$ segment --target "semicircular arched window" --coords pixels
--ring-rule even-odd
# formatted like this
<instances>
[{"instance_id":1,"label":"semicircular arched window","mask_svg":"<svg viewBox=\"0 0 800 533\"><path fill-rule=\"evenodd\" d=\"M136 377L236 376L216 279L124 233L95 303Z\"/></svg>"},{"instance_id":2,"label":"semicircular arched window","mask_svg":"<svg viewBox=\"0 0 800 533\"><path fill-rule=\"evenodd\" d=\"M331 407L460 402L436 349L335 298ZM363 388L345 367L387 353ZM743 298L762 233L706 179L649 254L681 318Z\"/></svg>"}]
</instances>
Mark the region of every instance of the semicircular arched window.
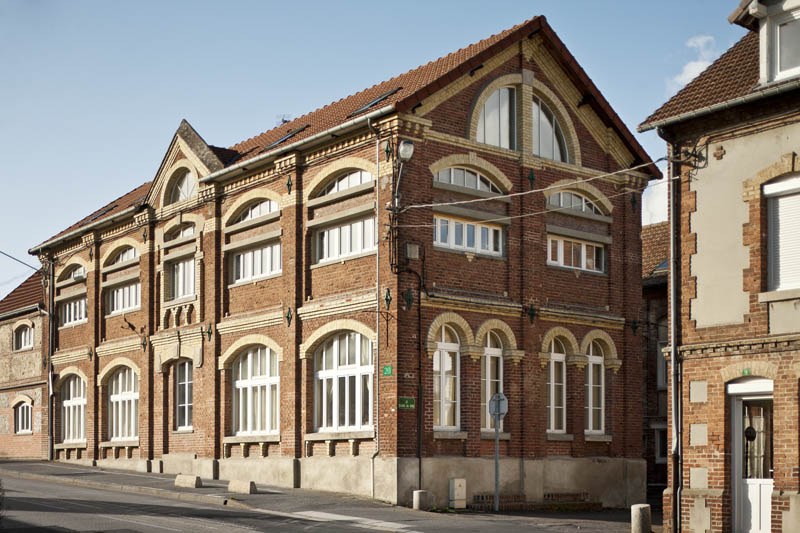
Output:
<instances>
[{"instance_id":1,"label":"semicircular arched window","mask_svg":"<svg viewBox=\"0 0 800 533\"><path fill-rule=\"evenodd\" d=\"M33 347L33 328L26 325L20 325L14 332L14 344L13 348L15 351L26 350Z\"/></svg>"},{"instance_id":2,"label":"semicircular arched window","mask_svg":"<svg viewBox=\"0 0 800 533\"><path fill-rule=\"evenodd\" d=\"M175 180L169 193L169 200L166 205L186 200L193 197L197 194L197 181L194 175L191 171L186 170L180 177Z\"/></svg>"},{"instance_id":3,"label":"semicircular arched window","mask_svg":"<svg viewBox=\"0 0 800 533\"><path fill-rule=\"evenodd\" d=\"M545 158L563 162L569 162L569 156L563 132L561 127L557 119L551 110L540 98L534 96L533 103L533 118L532 122L533 128L533 151L534 155Z\"/></svg>"},{"instance_id":4,"label":"semicircular arched window","mask_svg":"<svg viewBox=\"0 0 800 533\"><path fill-rule=\"evenodd\" d=\"M277 203L271 200L260 200L247 205L234 219L232 224L243 222L261 217L278 210L278 206Z\"/></svg>"},{"instance_id":5,"label":"semicircular arched window","mask_svg":"<svg viewBox=\"0 0 800 533\"><path fill-rule=\"evenodd\" d=\"M86 274L86 271L84 267L80 265L75 265L60 273L58 281L74 280L78 280L84 278Z\"/></svg>"},{"instance_id":6,"label":"semicircular arched window","mask_svg":"<svg viewBox=\"0 0 800 533\"><path fill-rule=\"evenodd\" d=\"M563 191L551 194L548 200L549 206L559 208L570 209L593 214L605 215L595 202L580 194L573 192Z\"/></svg>"},{"instance_id":7,"label":"semicircular arched window","mask_svg":"<svg viewBox=\"0 0 800 533\"><path fill-rule=\"evenodd\" d=\"M180 226L169 231L165 236L165 241L169 241L184 237L192 236L195 232L195 228L193 224L187 223Z\"/></svg>"},{"instance_id":8,"label":"semicircular arched window","mask_svg":"<svg viewBox=\"0 0 800 533\"><path fill-rule=\"evenodd\" d=\"M481 191L502 194L501 190L488 178L472 170L459 167L452 167L440 171L435 175L435 180L442 183L461 186Z\"/></svg>"},{"instance_id":9,"label":"semicircular arched window","mask_svg":"<svg viewBox=\"0 0 800 533\"><path fill-rule=\"evenodd\" d=\"M373 179L371 173L361 170L351 170L331 180L315 197L320 197L341 192L347 189L371 182Z\"/></svg>"},{"instance_id":10,"label":"semicircular arched window","mask_svg":"<svg viewBox=\"0 0 800 533\"><path fill-rule=\"evenodd\" d=\"M269 434L278 432L279 424L279 374L277 353L266 346L258 345L249 348L240 355L232 365L233 390L232 415L232 430L235 435Z\"/></svg>"},{"instance_id":11,"label":"semicircular arched window","mask_svg":"<svg viewBox=\"0 0 800 533\"><path fill-rule=\"evenodd\" d=\"M109 264L112 265L126 262L138 258L138 252L133 246L128 246L123 249L117 253Z\"/></svg>"},{"instance_id":12,"label":"semicircular arched window","mask_svg":"<svg viewBox=\"0 0 800 533\"><path fill-rule=\"evenodd\" d=\"M511 87L504 87L491 94L481 109L479 119L476 139L478 142L509 149L516 149L515 104L515 89Z\"/></svg>"}]
</instances>

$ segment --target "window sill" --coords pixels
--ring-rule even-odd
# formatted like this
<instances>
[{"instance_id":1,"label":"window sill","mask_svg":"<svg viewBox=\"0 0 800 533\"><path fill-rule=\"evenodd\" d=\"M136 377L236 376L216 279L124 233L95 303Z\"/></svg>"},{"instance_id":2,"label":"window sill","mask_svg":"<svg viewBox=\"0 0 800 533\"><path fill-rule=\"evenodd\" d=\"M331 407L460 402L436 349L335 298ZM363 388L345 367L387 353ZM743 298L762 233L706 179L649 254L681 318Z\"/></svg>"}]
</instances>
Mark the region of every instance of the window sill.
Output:
<instances>
[{"instance_id":1,"label":"window sill","mask_svg":"<svg viewBox=\"0 0 800 533\"><path fill-rule=\"evenodd\" d=\"M475 257L504 261L506 261L506 257L503 254L499 255L491 254L468 250L455 249L446 247L440 245L434 244L433 247L434 250L449 253L457 254L466 256L470 254Z\"/></svg>"},{"instance_id":2,"label":"window sill","mask_svg":"<svg viewBox=\"0 0 800 533\"><path fill-rule=\"evenodd\" d=\"M612 436L605 434L593 434L585 433L584 438L585 442L612 442Z\"/></svg>"},{"instance_id":3,"label":"window sill","mask_svg":"<svg viewBox=\"0 0 800 533\"><path fill-rule=\"evenodd\" d=\"M88 323L88 319L82 321L66 324L58 327L58 330L70 329L78 326L87 324Z\"/></svg>"},{"instance_id":4,"label":"window sill","mask_svg":"<svg viewBox=\"0 0 800 533\"><path fill-rule=\"evenodd\" d=\"M494 430L481 429L481 440L494 440L495 436ZM507 441L511 441L511 433L499 431L499 440Z\"/></svg>"},{"instance_id":5,"label":"window sill","mask_svg":"<svg viewBox=\"0 0 800 533\"><path fill-rule=\"evenodd\" d=\"M574 441L574 435L572 434L561 433L547 432L546 437L548 441L565 442L570 442Z\"/></svg>"},{"instance_id":6,"label":"window sill","mask_svg":"<svg viewBox=\"0 0 800 533\"><path fill-rule=\"evenodd\" d=\"M28 351L31 351L33 348L33 346L27 346L29 347L24 347L12 350L12 353L20 353Z\"/></svg>"},{"instance_id":7,"label":"window sill","mask_svg":"<svg viewBox=\"0 0 800 533\"><path fill-rule=\"evenodd\" d=\"M99 447L102 448L128 447L139 447L139 439L118 440L104 441L99 443Z\"/></svg>"},{"instance_id":8,"label":"window sill","mask_svg":"<svg viewBox=\"0 0 800 533\"><path fill-rule=\"evenodd\" d=\"M87 449L87 444L85 440L84 441L66 442L62 443L54 444L54 450L72 449Z\"/></svg>"},{"instance_id":9,"label":"window sill","mask_svg":"<svg viewBox=\"0 0 800 533\"><path fill-rule=\"evenodd\" d=\"M31 431L18 431L20 432L15 432L15 436L28 436L33 434L33 432Z\"/></svg>"},{"instance_id":10,"label":"window sill","mask_svg":"<svg viewBox=\"0 0 800 533\"><path fill-rule=\"evenodd\" d=\"M277 272L270 275L243 281L238 281L234 283L228 285L228 289L231 289L244 286L254 285L260 282L272 279L279 278L282 276L282 272Z\"/></svg>"},{"instance_id":11,"label":"window sill","mask_svg":"<svg viewBox=\"0 0 800 533\"><path fill-rule=\"evenodd\" d=\"M466 431L448 430L434 430L433 438L436 440L466 440L468 435Z\"/></svg>"},{"instance_id":12,"label":"window sill","mask_svg":"<svg viewBox=\"0 0 800 533\"><path fill-rule=\"evenodd\" d=\"M304 441L320 441L337 440L374 439L374 430L366 430L362 431L343 431L339 432L335 431L327 431L323 432L309 433L304 436Z\"/></svg>"},{"instance_id":13,"label":"window sill","mask_svg":"<svg viewBox=\"0 0 800 533\"><path fill-rule=\"evenodd\" d=\"M569 267L551 263L547 262L548 267L556 270L560 270L572 272L578 272L582 274L594 275L597 276L608 277L607 272L588 270L577 268Z\"/></svg>"},{"instance_id":14,"label":"window sill","mask_svg":"<svg viewBox=\"0 0 800 533\"><path fill-rule=\"evenodd\" d=\"M758 296L759 303L797 299L800 299L800 289L787 289L783 290L777 290L760 293Z\"/></svg>"},{"instance_id":15,"label":"window sill","mask_svg":"<svg viewBox=\"0 0 800 533\"><path fill-rule=\"evenodd\" d=\"M259 443L265 442L270 443L279 443L281 439L279 434L263 434L261 435L242 435L228 436L223 438L223 444Z\"/></svg>"},{"instance_id":16,"label":"window sill","mask_svg":"<svg viewBox=\"0 0 800 533\"><path fill-rule=\"evenodd\" d=\"M362 253L335 259L323 262L320 262L310 266L310 269L313 270L317 268L321 268L327 266L339 264L344 264L349 261L365 257L375 255L377 250L372 250L367 252L362 252Z\"/></svg>"},{"instance_id":17,"label":"window sill","mask_svg":"<svg viewBox=\"0 0 800 533\"><path fill-rule=\"evenodd\" d=\"M175 306L183 305L184 304L193 302L197 300L197 295L191 295L193 296L183 297L176 299L166 301L162 304L162 308L169 308Z\"/></svg>"},{"instance_id":18,"label":"window sill","mask_svg":"<svg viewBox=\"0 0 800 533\"><path fill-rule=\"evenodd\" d=\"M188 428L183 428L172 430L172 434L176 435L187 434L193 434L194 432L193 427L186 427Z\"/></svg>"},{"instance_id":19,"label":"window sill","mask_svg":"<svg viewBox=\"0 0 800 533\"><path fill-rule=\"evenodd\" d=\"M141 307L136 307L134 308L121 310L105 315L105 319L121 316L130 313L141 311Z\"/></svg>"}]
</instances>

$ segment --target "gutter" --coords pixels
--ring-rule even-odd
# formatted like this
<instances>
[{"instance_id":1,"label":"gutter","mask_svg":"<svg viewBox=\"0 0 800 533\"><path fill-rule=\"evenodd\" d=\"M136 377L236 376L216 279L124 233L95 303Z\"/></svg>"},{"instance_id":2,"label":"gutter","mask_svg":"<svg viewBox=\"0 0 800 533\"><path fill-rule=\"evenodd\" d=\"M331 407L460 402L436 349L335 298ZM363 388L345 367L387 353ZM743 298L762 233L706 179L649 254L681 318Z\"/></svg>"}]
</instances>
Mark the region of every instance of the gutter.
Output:
<instances>
[{"instance_id":1,"label":"gutter","mask_svg":"<svg viewBox=\"0 0 800 533\"><path fill-rule=\"evenodd\" d=\"M730 100L671 117L657 121L640 125L636 130L640 133L667 126L723 110L760 99L788 92L795 89L800 88L800 80L793 80L793 81L774 86L766 89Z\"/></svg>"},{"instance_id":2,"label":"gutter","mask_svg":"<svg viewBox=\"0 0 800 533\"><path fill-rule=\"evenodd\" d=\"M304 139L274 150L264 153L231 166L212 173L199 180L200 183L207 183L212 182L237 170L252 166L268 159L272 158L323 138L329 135L347 130L362 123L366 123L372 119L388 113L395 110L394 104L392 104L357 118L350 120Z\"/></svg>"},{"instance_id":3,"label":"gutter","mask_svg":"<svg viewBox=\"0 0 800 533\"><path fill-rule=\"evenodd\" d=\"M31 255L35 255L42 250L47 247L57 243L71 238L92 229L108 223L111 223L125 217L130 214L134 213L138 207L138 205L134 205L116 214L111 216L80 227L64 235L52 239L43 243L27 251Z\"/></svg>"},{"instance_id":4,"label":"gutter","mask_svg":"<svg viewBox=\"0 0 800 533\"><path fill-rule=\"evenodd\" d=\"M1 321L14 316L27 313L33 311L37 311L42 312L43 310L41 305L39 303L16 309L0 314L0 321Z\"/></svg>"}]
</instances>

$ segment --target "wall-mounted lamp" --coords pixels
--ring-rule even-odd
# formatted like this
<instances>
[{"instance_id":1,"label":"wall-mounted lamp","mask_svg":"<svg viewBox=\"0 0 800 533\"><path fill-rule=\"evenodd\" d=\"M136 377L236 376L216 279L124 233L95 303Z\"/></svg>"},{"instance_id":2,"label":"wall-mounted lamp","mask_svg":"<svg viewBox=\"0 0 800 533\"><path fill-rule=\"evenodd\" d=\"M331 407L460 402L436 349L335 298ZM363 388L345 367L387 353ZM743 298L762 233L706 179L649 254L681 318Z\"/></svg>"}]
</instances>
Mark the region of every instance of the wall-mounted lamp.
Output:
<instances>
[{"instance_id":1,"label":"wall-mounted lamp","mask_svg":"<svg viewBox=\"0 0 800 533\"><path fill-rule=\"evenodd\" d=\"M413 305L414 301L414 297L412 289L410 287L404 292L404 297L406 305L406 310L410 310Z\"/></svg>"},{"instance_id":2,"label":"wall-mounted lamp","mask_svg":"<svg viewBox=\"0 0 800 533\"><path fill-rule=\"evenodd\" d=\"M534 170L535 169L531 168L528 175L528 178L530 185L531 190L534 186L535 180L535 175Z\"/></svg>"},{"instance_id":3,"label":"wall-mounted lamp","mask_svg":"<svg viewBox=\"0 0 800 533\"><path fill-rule=\"evenodd\" d=\"M523 306L523 312L527 314L530 322L532 325L534 322L534 320L537 313L536 309L531 305L529 306Z\"/></svg>"},{"instance_id":4,"label":"wall-mounted lamp","mask_svg":"<svg viewBox=\"0 0 800 533\"><path fill-rule=\"evenodd\" d=\"M147 347L147 338L144 336L143 335L141 344L142 346L142 350L145 351Z\"/></svg>"},{"instance_id":5,"label":"wall-mounted lamp","mask_svg":"<svg viewBox=\"0 0 800 533\"><path fill-rule=\"evenodd\" d=\"M287 189L287 193L291 194L292 182L291 175L289 175L287 179L286 185Z\"/></svg>"},{"instance_id":6,"label":"wall-mounted lamp","mask_svg":"<svg viewBox=\"0 0 800 533\"><path fill-rule=\"evenodd\" d=\"M146 242L147 240L147 230L148 229L144 228L142 233L143 241Z\"/></svg>"},{"instance_id":7,"label":"wall-mounted lamp","mask_svg":"<svg viewBox=\"0 0 800 533\"><path fill-rule=\"evenodd\" d=\"M292 308L290 306L287 310L286 316L285 317L287 321L287 327L291 325L291 321L293 316Z\"/></svg>"},{"instance_id":8,"label":"wall-mounted lamp","mask_svg":"<svg viewBox=\"0 0 800 533\"><path fill-rule=\"evenodd\" d=\"M389 309L392 301L392 297L389 288L386 288L384 299L387 311Z\"/></svg>"},{"instance_id":9,"label":"wall-mounted lamp","mask_svg":"<svg viewBox=\"0 0 800 533\"><path fill-rule=\"evenodd\" d=\"M635 319L631 322L631 328L634 336L635 336L638 329L639 325L638 321Z\"/></svg>"},{"instance_id":10,"label":"wall-mounted lamp","mask_svg":"<svg viewBox=\"0 0 800 533\"><path fill-rule=\"evenodd\" d=\"M89 348L88 355L89 360L91 361L93 356L93 352L92 348Z\"/></svg>"},{"instance_id":11,"label":"wall-mounted lamp","mask_svg":"<svg viewBox=\"0 0 800 533\"><path fill-rule=\"evenodd\" d=\"M205 330L201 325L201 335L204 334L207 336L208 341L211 341L213 332L212 326L210 323Z\"/></svg>"},{"instance_id":12,"label":"wall-mounted lamp","mask_svg":"<svg viewBox=\"0 0 800 533\"><path fill-rule=\"evenodd\" d=\"M414 145L412 141L408 140L404 140L399 143L398 150L398 157L400 161L404 163L409 161L412 157L414 152Z\"/></svg>"},{"instance_id":13,"label":"wall-mounted lamp","mask_svg":"<svg viewBox=\"0 0 800 533\"><path fill-rule=\"evenodd\" d=\"M92 248L89 248L88 253L90 261L91 260L93 259L93 252Z\"/></svg>"},{"instance_id":14,"label":"wall-mounted lamp","mask_svg":"<svg viewBox=\"0 0 800 533\"><path fill-rule=\"evenodd\" d=\"M393 147L391 141L392 140L386 140L384 143L384 150L387 163L390 160L393 150Z\"/></svg>"}]
</instances>

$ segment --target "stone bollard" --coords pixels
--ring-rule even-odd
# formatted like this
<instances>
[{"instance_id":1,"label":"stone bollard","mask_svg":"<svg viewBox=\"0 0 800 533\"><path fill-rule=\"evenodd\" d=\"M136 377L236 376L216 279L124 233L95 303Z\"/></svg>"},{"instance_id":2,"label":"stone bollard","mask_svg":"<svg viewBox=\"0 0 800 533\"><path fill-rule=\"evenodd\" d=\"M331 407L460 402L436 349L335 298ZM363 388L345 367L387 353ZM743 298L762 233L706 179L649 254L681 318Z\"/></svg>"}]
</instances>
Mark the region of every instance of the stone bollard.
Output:
<instances>
[{"instance_id":1,"label":"stone bollard","mask_svg":"<svg viewBox=\"0 0 800 533\"><path fill-rule=\"evenodd\" d=\"M202 488L202 483L200 476L195 476L182 474L178 474L175 479L174 485L177 487L192 488Z\"/></svg>"},{"instance_id":2,"label":"stone bollard","mask_svg":"<svg viewBox=\"0 0 800 533\"><path fill-rule=\"evenodd\" d=\"M238 493L245 494L257 494L257 489L255 484L253 481L239 480L230 480L228 488L228 492Z\"/></svg>"},{"instance_id":3,"label":"stone bollard","mask_svg":"<svg viewBox=\"0 0 800 533\"><path fill-rule=\"evenodd\" d=\"M413 490L413 509L418 510L422 510L426 511L430 509L429 495L428 491L422 490Z\"/></svg>"},{"instance_id":4,"label":"stone bollard","mask_svg":"<svg viewBox=\"0 0 800 533\"><path fill-rule=\"evenodd\" d=\"M650 505L646 504L639 504L631 506L631 533L651 533L651 512Z\"/></svg>"}]
</instances>

